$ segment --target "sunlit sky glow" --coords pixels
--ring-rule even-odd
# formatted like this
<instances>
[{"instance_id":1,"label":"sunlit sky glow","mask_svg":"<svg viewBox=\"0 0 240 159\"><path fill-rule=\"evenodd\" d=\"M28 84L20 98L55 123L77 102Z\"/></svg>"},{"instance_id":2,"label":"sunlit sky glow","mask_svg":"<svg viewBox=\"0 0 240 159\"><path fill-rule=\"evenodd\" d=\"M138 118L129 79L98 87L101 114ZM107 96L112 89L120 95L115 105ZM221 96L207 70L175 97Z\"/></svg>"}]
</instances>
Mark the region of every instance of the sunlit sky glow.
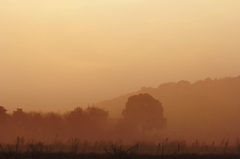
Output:
<instances>
[{"instance_id":1,"label":"sunlit sky glow","mask_svg":"<svg viewBox=\"0 0 240 159\"><path fill-rule=\"evenodd\" d=\"M167 82L176 82L180 80L187 80L191 82L209 77L214 78L220 78L228 76L234 77L240 75L240 11L240 0L220 0L216 1L202 0L105 0L71 0L67 1L61 0L0 0L0 104L10 111L20 107L25 110L60 111L70 110L78 105L84 107L90 104L115 97L138 90L142 87L156 87L160 84Z\"/></svg>"}]
</instances>

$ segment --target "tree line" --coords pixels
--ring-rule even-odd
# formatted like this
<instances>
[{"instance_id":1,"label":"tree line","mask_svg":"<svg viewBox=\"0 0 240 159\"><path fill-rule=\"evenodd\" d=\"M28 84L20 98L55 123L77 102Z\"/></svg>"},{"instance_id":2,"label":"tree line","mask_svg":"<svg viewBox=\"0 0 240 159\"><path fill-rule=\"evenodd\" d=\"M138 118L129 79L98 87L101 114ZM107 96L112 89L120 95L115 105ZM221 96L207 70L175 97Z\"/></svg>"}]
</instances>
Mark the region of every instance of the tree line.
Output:
<instances>
[{"instance_id":1,"label":"tree line","mask_svg":"<svg viewBox=\"0 0 240 159\"><path fill-rule=\"evenodd\" d=\"M124 118L114 119L108 117L108 111L94 106L89 106L85 109L78 107L68 112L61 114L54 112L49 112L45 113L41 112L26 112L22 109L18 108L10 114L8 114L6 109L2 106L0 106L0 142L9 142L17 136L22 136L28 139L34 139L49 142L55 140L66 140L70 138L75 138L93 140L102 140L122 138L126 138L130 139L134 137L144 138L148 132L154 129L158 130L165 127L167 121L165 117L163 117L163 108L161 103L148 94L140 94L129 97L126 103L125 108L122 112Z\"/></svg>"}]
</instances>

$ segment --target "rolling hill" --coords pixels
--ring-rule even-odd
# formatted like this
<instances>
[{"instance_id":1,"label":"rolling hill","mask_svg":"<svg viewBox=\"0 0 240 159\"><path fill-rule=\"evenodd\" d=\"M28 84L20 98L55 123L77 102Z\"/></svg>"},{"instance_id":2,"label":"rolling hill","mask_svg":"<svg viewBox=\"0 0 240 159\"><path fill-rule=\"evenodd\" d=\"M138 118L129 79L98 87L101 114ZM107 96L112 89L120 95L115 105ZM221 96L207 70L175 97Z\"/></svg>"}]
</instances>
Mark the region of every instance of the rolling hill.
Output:
<instances>
[{"instance_id":1,"label":"rolling hill","mask_svg":"<svg viewBox=\"0 0 240 159\"><path fill-rule=\"evenodd\" d=\"M205 141L220 140L224 138L229 138L233 139L240 136L240 125L239 127L240 119L240 76L236 77L229 77L213 80L209 78L192 83L185 81L174 82L161 84L158 88L147 88L145 87L134 93L130 93L116 98L98 103L95 105L109 111L109 116L111 117L122 118L121 113L124 108L128 98L134 94L147 93L151 95L162 103L164 110L164 116L168 119L168 124L167 128L161 131L165 135L173 138L192 139L190 140L200 139Z\"/></svg>"}]
</instances>

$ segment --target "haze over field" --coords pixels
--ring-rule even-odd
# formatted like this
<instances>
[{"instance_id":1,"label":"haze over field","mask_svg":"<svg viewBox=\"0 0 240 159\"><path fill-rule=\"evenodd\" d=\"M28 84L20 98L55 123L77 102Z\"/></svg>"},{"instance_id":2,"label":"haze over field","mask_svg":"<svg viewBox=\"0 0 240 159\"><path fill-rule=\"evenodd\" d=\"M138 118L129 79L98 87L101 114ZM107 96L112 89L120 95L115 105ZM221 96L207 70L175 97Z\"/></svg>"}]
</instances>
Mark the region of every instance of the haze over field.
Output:
<instances>
[{"instance_id":1,"label":"haze over field","mask_svg":"<svg viewBox=\"0 0 240 159\"><path fill-rule=\"evenodd\" d=\"M138 90L142 87L156 87L161 83L185 80L192 82L209 77L213 79L230 76L235 77L239 75L240 65L240 29L240 0L220 0L216 1L198 0L163 0L159 1L151 0L105 0L77 1L73 0L65 1L43 0L39 1L27 0L0 0L0 104L10 112L20 107L24 110L61 111L71 110L78 106L85 107L89 104L110 99L117 96Z\"/></svg>"},{"instance_id":2,"label":"haze over field","mask_svg":"<svg viewBox=\"0 0 240 159\"><path fill-rule=\"evenodd\" d=\"M161 136L165 136L174 139L185 139L188 141L193 141L197 139L207 142L220 142L224 138L234 141L239 138L240 130L239 126L240 120L240 100L239 96L240 92L240 76L232 78L212 79L208 78L204 80L200 80L194 83L191 83L187 81L182 81L162 84L155 88L150 88L142 87L139 91L121 96L113 99L98 103L97 107L104 108L109 111L109 117L122 117L122 111L125 107L128 98L136 94L146 93L161 101L163 108L163 113L167 120L167 127L160 131Z\"/></svg>"}]
</instances>

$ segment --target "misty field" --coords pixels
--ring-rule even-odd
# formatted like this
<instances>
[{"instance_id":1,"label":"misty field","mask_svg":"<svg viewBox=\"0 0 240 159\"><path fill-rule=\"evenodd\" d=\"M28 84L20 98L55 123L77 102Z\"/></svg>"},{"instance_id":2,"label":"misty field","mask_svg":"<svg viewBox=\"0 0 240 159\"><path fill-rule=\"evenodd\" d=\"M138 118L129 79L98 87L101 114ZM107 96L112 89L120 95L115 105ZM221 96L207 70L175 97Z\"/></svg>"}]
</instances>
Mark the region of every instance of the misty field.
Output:
<instances>
[{"instance_id":1,"label":"misty field","mask_svg":"<svg viewBox=\"0 0 240 159\"><path fill-rule=\"evenodd\" d=\"M162 104L159 101L148 94L140 94L129 97L122 112L123 118L109 118L106 110L94 106L90 106L85 109L78 107L71 111L64 114L60 114L52 112L47 113L35 112L24 112L20 107L10 115L3 106L0 106L0 126L1 130L0 135L0 159L50 159L55 158L62 159L76 158L95 159L95 158L102 159L124 159L145 158L147 159L162 158L166 159L179 158L240 158L240 141L238 137L224 138L217 140L210 139L208 140L203 140L200 138L192 140L189 136L193 133L185 128L187 133L179 133L184 137L166 137L167 134L162 134L161 130L166 128L168 120L164 117ZM201 136L201 132L198 132L197 136ZM15 136L19 136L14 140Z\"/></svg>"},{"instance_id":2,"label":"misty field","mask_svg":"<svg viewBox=\"0 0 240 159\"><path fill-rule=\"evenodd\" d=\"M225 158L229 158L236 159L240 157L240 143L238 138L235 143L230 145L228 140L223 139L221 143L217 144L213 143L209 145L201 143L197 140L191 144L187 144L186 141L171 141L168 139L158 144L154 143L145 142L125 143L121 140L115 141L98 141L92 142L88 140L70 139L66 142L56 141L52 143L44 143L40 141L31 140L27 141L23 138L17 138L14 144L0 144L0 159L47 159L57 158L59 159L78 158L93 159L97 158L101 159L131 159L136 158L149 159L162 158L166 159L179 158L177 159L186 158Z\"/></svg>"}]
</instances>

